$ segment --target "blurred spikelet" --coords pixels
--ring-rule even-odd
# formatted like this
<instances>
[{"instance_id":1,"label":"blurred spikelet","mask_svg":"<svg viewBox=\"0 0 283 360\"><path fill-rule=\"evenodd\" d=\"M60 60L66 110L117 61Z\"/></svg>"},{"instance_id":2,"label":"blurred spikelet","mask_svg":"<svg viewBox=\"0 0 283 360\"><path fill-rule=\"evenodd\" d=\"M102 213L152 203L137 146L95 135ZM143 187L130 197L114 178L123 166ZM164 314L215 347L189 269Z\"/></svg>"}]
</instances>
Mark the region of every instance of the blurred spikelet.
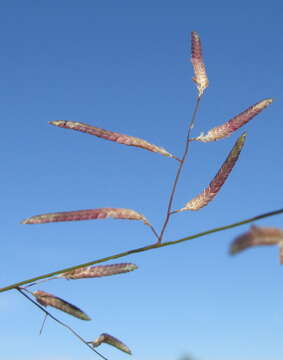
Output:
<instances>
[{"instance_id":1,"label":"blurred spikelet","mask_svg":"<svg viewBox=\"0 0 283 360\"><path fill-rule=\"evenodd\" d=\"M195 138L190 139L190 141L197 140L195 141L207 142L216 141L229 136L235 131L244 125L263 110L274 101L270 98L268 98L258 102L231 119L227 122L208 131L207 134L202 134Z\"/></svg>"},{"instance_id":2,"label":"blurred spikelet","mask_svg":"<svg viewBox=\"0 0 283 360\"><path fill-rule=\"evenodd\" d=\"M180 161L178 158L173 155L163 148L150 143L142 139L135 137L115 132L110 131L100 128L89 125L84 123L71 121L62 120L50 121L49 124L59 127L63 128L70 129L86 133L111 141L122 144L130 146L138 147L153 152L155 152L168 157L173 158Z\"/></svg>"},{"instance_id":3,"label":"blurred spikelet","mask_svg":"<svg viewBox=\"0 0 283 360\"><path fill-rule=\"evenodd\" d=\"M31 294L36 298L36 299L38 303L44 306L50 306L69 314L82 320L91 320L88 315L85 314L82 310L66 301L58 297L46 292L39 290L36 291Z\"/></svg>"},{"instance_id":4,"label":"blurred spikelet","mask_svg":"<svg viewBox=\"0 0 283 360\"><path fill-rule=\"evenodd\" d=\"M234 166L236 162L245 143L246 132L239 137L228 156L225 161L216 175L205 190L200 194L195 197L191 200L182 208L175 212L179 212L189 210L198 210L206 205L213 200L213 199L219 191L228 177Z\"/></svg>"},{"instance_id":5,"label":"blurred spikelet","mask_svg":"<svg viewBox=\"0 0 283 360\"><path fill-rule=\"evenodd\" d=\"M122 342L116 338L106 333L103 333L95 340L88 343L90 344L94 347L96 347L104 343L108 344L130 355L132 354L131 350Z\"/></svg>"},{"instance_id":6,"label":"blurred spikelet","mask_svg":"<svg viewBox=\"0 0 283 360\"><path fill-rule=\"evenodd\" d=\"M21 224L39 224L55 222L72 221L90 220L110 218L109 217L116 219L138 220L142 220L146 225L150 225L145 217L141 214L135 211L130 209L118 208L96 208L98 209L93 209L74 211L62 212L50 213L33 216L22 221Z\"/></svg>"},{"instance_id":7,"label":"blurred spikelet","mask_svg":"<svg viewBox=\"0 0 283 360\"><path fill-rule=\"evenodd\" d=\"M73 279L92 278L108 276L124 273L132 271L137 269L137 265L130 263L122 263L118 264L106 265L87 267L84 267L60 274L57 278L62 277L66 279Z\"/></svg>"},{"instance_id":8,"label":"blurred spikelet","mask_svg":"<svg viewBox=\"0 0 283 360\"><path fill-rule=\"evenodd\" d=\"M199 35L195 32L191 32L191 50L192 54L191 61L193 66L195 77L194 75L193 80L196 84L198 91L199 98L203 93L204 91L208 86L208 79L206 73L205 65L203 60L201 43Z\"/></svg>"},{"instance_id":9,"label":"blurred spikelet","mask_svg":"<svg viewBox=\"0 0 283 360\"><path fill-rule=\"evenodd\" d=\"M283 254L282 250L283 242L283 230L278 228L272 227L260 227L253 225L248 232L246 232L239 236L235 238L230 247L230 251L229 251L231 255L235 255L244 250L252 247L259 246L279 245L280 251L280 264L283 264Z\"/></svg>"}]
</instances>

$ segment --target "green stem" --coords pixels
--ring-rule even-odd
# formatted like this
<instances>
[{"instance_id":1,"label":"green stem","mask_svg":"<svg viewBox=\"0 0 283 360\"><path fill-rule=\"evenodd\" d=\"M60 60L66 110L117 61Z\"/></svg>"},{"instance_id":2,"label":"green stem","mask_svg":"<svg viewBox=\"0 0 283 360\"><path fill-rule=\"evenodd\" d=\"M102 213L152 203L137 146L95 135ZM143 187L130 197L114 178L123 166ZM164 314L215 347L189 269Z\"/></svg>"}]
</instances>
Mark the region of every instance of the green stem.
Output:
<instances>
[{"instance_id":1,"label":"green stem","mask_svg":"<svg viewBox=\"0 0 283 360\"><path fill-rule=\"evenodd\" d=\"M143 247L130 250L116 254L96 260L74 266L58 270L54 272L42 275L29 279L0 288L0 293L8 291L24 285L54 276L65 272L75 270L79 268L93 265L115 259L127 256L132 254L144 252L150 250L156 249L167 246L173 245L190 240L214 233L226 230L253 222L261 219L281 214L283 213L283 209L278 210L266 213L240 221L227 225L220 227L213 228L209 230L202 232L186 237L173 241L165 242L161 243L157 243Z\"/></svg>"}]
</instances>

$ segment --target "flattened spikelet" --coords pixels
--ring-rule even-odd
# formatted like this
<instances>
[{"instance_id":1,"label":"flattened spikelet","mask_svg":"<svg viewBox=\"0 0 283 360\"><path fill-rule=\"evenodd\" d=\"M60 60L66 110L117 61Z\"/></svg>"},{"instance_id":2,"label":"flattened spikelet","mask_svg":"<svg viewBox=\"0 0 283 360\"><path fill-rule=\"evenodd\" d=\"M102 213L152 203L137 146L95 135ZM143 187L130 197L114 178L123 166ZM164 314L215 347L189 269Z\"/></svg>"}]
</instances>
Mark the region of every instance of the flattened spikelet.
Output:
<instances>
[{"instance_id":1,"label":"flattened spikelet","mask_svg":"<svg viewBox=\"0 0 283 360\"><path fill-rule=\"evenodd\" d=\"M196 84L198 91L198 95L201 96L206 88L208 87L208 79L206 73L205 65L203 59L202 52L201 43L199 35L195 32L192 32L191 36L192 48L192 55L191 60L193 67L195 76L194 76L193 80Z\"/></svg>"},{"instance_id":2,"label":"flattened spikelet","mask_svg":"<svg viewBox=\"0 0 283 360\"><path fill-rule=\"evenodd\" d=\"M90 344L94 347L96 347L102 344L103 343L105 343L115 347L120 350L130 355L132 354L131 350L122 342L118 339L106 333L102 333L97 339L88 343Z\"/></svg>"},{"instance_id":3,"label":"flattened spikelet","mask_svg":"<svg viewBox=\"0 0 283 360\"><path fill-rule=\"evenodd\" d=\"M150 143L142 139L135 137L115 132L110 131L100 128L89 125L84 123L71 121L62 120L50 121L49 124L59 127L63 128L70 129L86 133L111 141L122 144L130 146L138 147L149 151L158 153L165 156L179 160L178 158L173 155L163 148Z\"/></svg>"},{"instance_id":4,"label":"flattened spikelet","mask_svg":"<svg viewBox=\"0 0 283 360\"><path fill-rule=\"evenodd\" d=\"M176 211L179 212L189 210L198 210L206 205L213 200L213 199L219 191L228 177L234 166L239 156L245 142L246 134L245 133L239 137L228 156L225 161L216 175L205 190L200 194L195 197L187 203L184 207Z\"/></svg>"},{"instance_id":5,"label":"flattened spikelet","mask_svg":"<svg viewBox=\"0 0 283 360\"><path fill-rule=\"evenodd\" d=\"M208 131L207 134L202 134L195 138L189 139L192 141L194 140L203 142L207 142L216 141L229 136L235 131L244 125L263 110L274 101L270 98L268 98L258 102L231 119L222 125L216 127Z\"/></svg>"},{"instance_id":6,"label":"flattened spikelet","mask_svg":"<svg viewBox=\"0 0 283 360\"><path fill-rule=\"evenodd\" d=\"M131 263L119 263L121 264L103 265L99 266L85 267L73 270L59 275L58 277L62 277L66 279L73 279L92 278L108 276L124 273L132 271L138 268L137 267L136 265Z\"/></svg>"},{"instance_id":7,"label":"flattened spikelet","mask_svg":"<svg viewBox=\"0 0 283 360\"><path fill-rule=\"evenodd\" d=\"M83 312L82 310L66 301L58 297L43 291L39 290L36 291L31 294L36 297L36 299L38 303L44 306L50 306L69 314L82 320L91 320L88 315Z\"/></svg>"},{"instance_id":8,"label":"flattened spikelet","mask_svg":"<svg viewBox=\"0 0 283 360\"><path fill-rule=\"evenodd\" d=\"M118 208L96 208L98 209L93 209L74 211L62 212L50 213L33 216L22 221L21 224L39 224L55 222L74 221L88 220L103 219L110 217L116 219L141 220L147 225L149 224L146 218L141 214L135 211L130 209Z\"/></svg>"},{"instance_id":9,"label":"flattened spikelet","mask_svg":"<svg viewBox=\"0 0 283 360\"><path fill-rule=\"evenodd\" d=\"M260 227L253 225L248 232L244 233L236 238L232 243L230 247L230 255L234 255L242 251L251 247L260 246L279 245L283 244L283 230L278 228L270 227Z\"/></svg>"}]
</instances>

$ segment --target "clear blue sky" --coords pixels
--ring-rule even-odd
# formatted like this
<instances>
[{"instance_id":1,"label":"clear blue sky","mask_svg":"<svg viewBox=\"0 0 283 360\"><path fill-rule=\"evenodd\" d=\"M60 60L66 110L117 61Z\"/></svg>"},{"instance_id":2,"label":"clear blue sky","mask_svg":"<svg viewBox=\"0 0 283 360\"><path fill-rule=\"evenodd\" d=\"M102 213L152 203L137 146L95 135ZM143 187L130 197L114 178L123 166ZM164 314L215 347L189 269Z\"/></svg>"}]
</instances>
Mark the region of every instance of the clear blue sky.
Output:
<instances>
[{"instance_id":1,"label":"clear blue sky","mask_svg":"<svg viewBox=\"0 0 283 360\"><path fill-rule=\"evenodd\" d=\"M220 124L261 99L272 96L277 101L245 127L248 133L246 145L235 169L215 201L201 211L173 216L165 240L171 240L282 207L282 30L283 5L281 1L157 1L52 1L14 1L0 3L1 196L1 286L61 268L149 244L155 240L142 223L113 220L63 223L29 226L20 224L21 219L41 213L104 207L125 207L140 211L160 230L177 162L156 154L115 144L83 134L52 127L47 122L58 119L82 121L104 128L140 137L162 146L179 156L182 152L186 129L193 107L196 90L191 80L193 75L190 61L190 31L197 31L202 39L210 86L203 98L194 135ZM263 248L248 251L234 258L228 257L228 247L234 237L249 228L246 226L179 245L121 259L138 264L139 269L132 273L111 278L76 281L54 281L40 287L82 307L94 320L86 323L53 311L90 341L104 331L120 338L133 349L133 360L177 360L183 353L191 353L199 360L282 360L282 319L283 281L276 248ZM37 336L44 316L16 292L1 294L0 359L9 360L89 360L97 357L61 327L48 319L43 336ZM192 144L190 156L178 189L174 208L182 206L206 186L229 152L239 132L230 138L211 144ZM124 360L128 356L104 346L99 349L112 360ZM256 223L260 225L283 227L283 217L278 216Z\"/></svg>"}]
</instances>

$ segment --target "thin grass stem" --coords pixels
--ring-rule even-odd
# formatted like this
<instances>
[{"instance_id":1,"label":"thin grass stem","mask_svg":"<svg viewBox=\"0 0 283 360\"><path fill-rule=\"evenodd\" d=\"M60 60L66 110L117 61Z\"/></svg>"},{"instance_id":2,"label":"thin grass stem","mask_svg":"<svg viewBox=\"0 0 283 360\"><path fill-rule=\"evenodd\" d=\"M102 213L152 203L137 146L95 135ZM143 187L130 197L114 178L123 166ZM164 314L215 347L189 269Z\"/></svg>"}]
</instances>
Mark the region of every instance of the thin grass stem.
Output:
<instances>
[{"instance_id":1,"label":"thin grass stem","mask_svg":"<svg viewBox=\"0 0 283 360\"><path fill-rule=\"evenodd\" d=\"M186 140L184 151L181 161L178 166L175 178L170 195L169 200L167 211L163 225L160 234L158 238L159 245L162 241L164 234L169 222L171 215L172 207L175 194L180 176L186 160L188 156L189 150L190 141L189 141L192 129L193 129L195 122L197 113L199 108L201 96L198 96L195 105L191 120L189 124Z\"/></svg>"},{"instance_id":2,"label":"thin grass stem","mask_svg":"<svg viewBox=\"0 0 283 360\"><path fill-rule=\"evenodd\" d=\"M44 279L55 276L68 271L72 271L80 268L89 266L105 262L111 260L128 256L133 254L140 253L147 251L181 243L187 241L202 237L211 234L247 224L261 219L269 217L278 215L283 213L283 208L281 209L269 212L226 225L225 226L217 227L182 238L174 241L170 241L161 243L157 243L143 247L134 249L119 253L106 257L95 260L85 263L62 269L49 273L25 280L9 285L0 289L0 293L8 291L30 283L33 283L39 280Z\"/></svg>"}]
</instances>

